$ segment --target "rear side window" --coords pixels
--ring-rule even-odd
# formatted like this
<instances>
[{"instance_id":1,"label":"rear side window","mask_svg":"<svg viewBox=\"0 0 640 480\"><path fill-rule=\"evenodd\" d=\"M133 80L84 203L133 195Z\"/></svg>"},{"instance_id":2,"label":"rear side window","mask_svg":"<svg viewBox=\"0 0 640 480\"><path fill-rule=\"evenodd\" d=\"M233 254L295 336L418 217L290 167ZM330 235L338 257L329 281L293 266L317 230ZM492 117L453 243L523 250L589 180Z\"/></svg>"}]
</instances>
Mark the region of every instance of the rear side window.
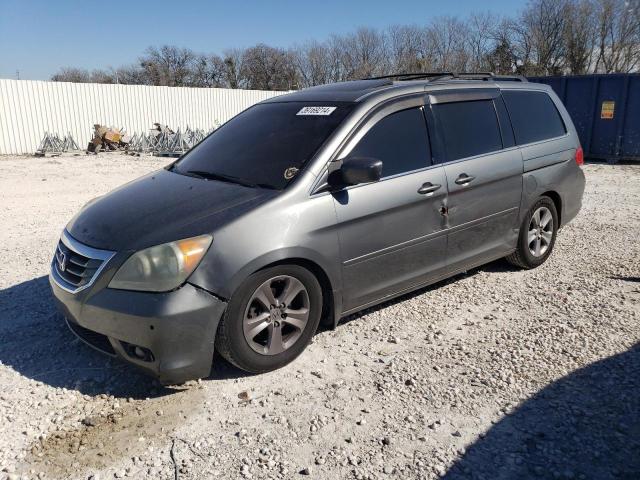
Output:
<instances>
[{"instance_id":1,"label":"rear side window","mask_svg":"<svg viewBox=\"0 0 640 480\"><path fill-rule=\"evenodd\" d=\"M495 108L492 100L475 100L475 101L435 104L432 107L442 135L447 158L450 161L500 150L503 148L500 130Z\"/></svg>"},{"instance_id":2,"label":"rear side window","mask_svg":"<svg viewBox=\"0 0 640 480\"><path fill-rule=\"evenodd\" d=\"M561 136L566 133L566 127L555 105L547 93L530 91L503 91L502 95L506 104L512 123L517 144L521 145Z\"/></svg>"},{"instance_id":3,"label":"rear side window","mask_svg":"<svg viewBox=\"0 0 640 480\"><path fill-rule=\"evenodd\" d=\"M371 128L353 149L348 156L355 157L372 157L383 161L382 178L424 168L430 164L430 148L425 119L421 108L413 108L391 114L381 120Z\"/></svg>"}]
</instances>

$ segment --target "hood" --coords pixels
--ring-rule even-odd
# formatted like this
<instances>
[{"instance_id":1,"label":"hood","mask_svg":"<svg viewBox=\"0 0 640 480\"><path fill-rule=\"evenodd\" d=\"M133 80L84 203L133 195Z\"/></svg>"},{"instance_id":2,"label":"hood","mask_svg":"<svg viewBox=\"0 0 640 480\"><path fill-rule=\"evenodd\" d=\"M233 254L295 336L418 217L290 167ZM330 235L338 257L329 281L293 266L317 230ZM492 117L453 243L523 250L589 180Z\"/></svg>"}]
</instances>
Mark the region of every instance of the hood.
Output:
<instances>
[{"instance_id":1,"label":"hood","mask_svg":"<svg viewBox=\"0 0 640 480\"><path fill-rule=\"evenodd\" d=\"M138 250L167 242L213 232L217 228L277 195L279 192L212 180L205 180L161 170L133 181L87 204L67 225L67 231L77 240L95 248L117 251Z\"/></svg>"}]
</instances>

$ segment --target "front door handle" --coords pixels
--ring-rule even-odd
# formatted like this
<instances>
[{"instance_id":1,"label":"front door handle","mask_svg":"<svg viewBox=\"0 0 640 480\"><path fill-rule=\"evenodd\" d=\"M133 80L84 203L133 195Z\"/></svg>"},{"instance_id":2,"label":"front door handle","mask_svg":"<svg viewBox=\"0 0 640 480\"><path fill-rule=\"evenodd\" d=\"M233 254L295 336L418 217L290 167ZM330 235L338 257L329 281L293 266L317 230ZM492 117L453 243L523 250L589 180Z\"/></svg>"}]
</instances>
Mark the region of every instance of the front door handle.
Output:
<instances>
[{"instance_id":1,"label":"front door handle","mask_svg":"<svg viewBox=\"0 0 640 480\"><path fill-rule=\"evenodd\" d=\"M434 193L436 191L441 188L441 184L433 184L430 182L425 182L416 192L422 195L426 195Z\"/></svg>"},{"instance_id":2,"label":"front door handle","mask_svg":"<svg viewBox=\"0 0 640 480\"><path fill-rule=\"evenodd\" d=\"M456 184L461 185L465 185L473 181L476 177L468 175L465 173L461 173L455 181Z\"/></svg>"}]
</instances>

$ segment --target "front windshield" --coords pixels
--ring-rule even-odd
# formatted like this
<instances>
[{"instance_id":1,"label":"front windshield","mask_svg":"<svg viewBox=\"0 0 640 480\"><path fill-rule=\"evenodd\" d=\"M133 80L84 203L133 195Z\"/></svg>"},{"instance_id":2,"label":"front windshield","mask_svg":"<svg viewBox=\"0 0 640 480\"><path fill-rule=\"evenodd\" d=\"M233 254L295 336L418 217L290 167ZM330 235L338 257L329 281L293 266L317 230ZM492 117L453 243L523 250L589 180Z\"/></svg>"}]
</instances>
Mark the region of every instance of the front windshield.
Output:
<instances>
[{"instance_id":1,"label":"front windshield","mask_svg":"<svg viewBox=\"0 0 640 480\"><path fill-rule=\"evenodd\" d=\"M182 157L173 167L175 172L219 179L236 180L242 184L263 186L269 188L282 189L295 177L352 109L354 104L337 102L284 102L258 104L239 114L209 136Z\"/></svg>"}]
</instances>

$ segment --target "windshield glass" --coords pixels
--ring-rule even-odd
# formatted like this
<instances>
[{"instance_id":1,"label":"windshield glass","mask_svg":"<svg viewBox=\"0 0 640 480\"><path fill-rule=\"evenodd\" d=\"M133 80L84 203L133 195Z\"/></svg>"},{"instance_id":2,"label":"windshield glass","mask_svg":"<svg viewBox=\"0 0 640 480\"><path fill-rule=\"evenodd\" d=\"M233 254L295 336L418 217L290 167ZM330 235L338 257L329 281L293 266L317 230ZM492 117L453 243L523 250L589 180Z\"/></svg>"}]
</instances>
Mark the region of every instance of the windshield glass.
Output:
<instances>
[{"instance_id":1,"label":"windshield glass","mask_svg":"<svg viewBox=\"0 0 640 480\"><path fill-rule=\"evenodd\" d=\"M239 114L210 135L181 158L172 168L178 173L189 174L205 178L224 179L242 184L282 189L295 177L352 109L354 104L337 102L284 102L258 104Z\"/></svg>"}]
</instances>

